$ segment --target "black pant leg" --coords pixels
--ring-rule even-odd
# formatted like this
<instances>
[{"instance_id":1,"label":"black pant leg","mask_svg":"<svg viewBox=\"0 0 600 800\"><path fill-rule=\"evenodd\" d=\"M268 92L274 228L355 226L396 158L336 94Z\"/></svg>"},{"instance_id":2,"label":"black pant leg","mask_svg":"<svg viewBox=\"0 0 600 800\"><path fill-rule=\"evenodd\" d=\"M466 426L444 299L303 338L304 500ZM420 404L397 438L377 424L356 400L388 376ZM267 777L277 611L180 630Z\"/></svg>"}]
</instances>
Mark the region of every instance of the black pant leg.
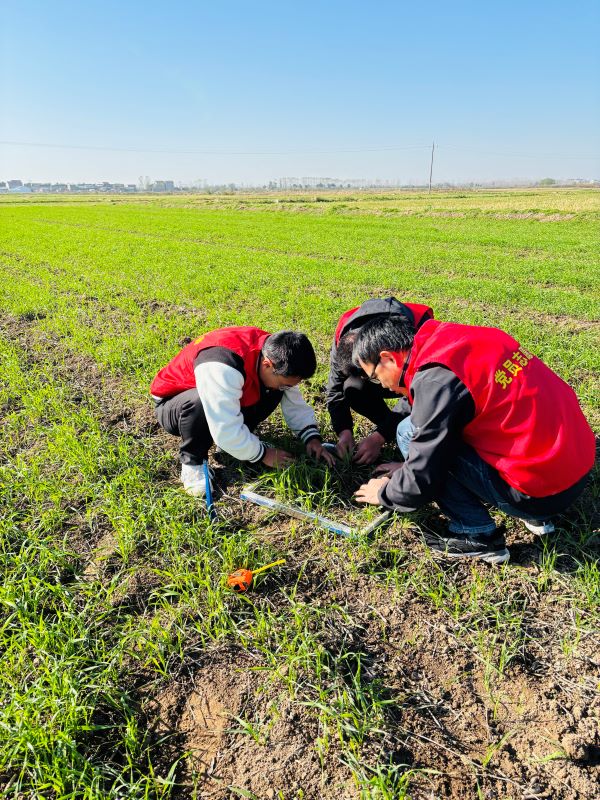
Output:
<instances>
[{"instance_id":1,"label":"black pant leg","mask_svg":"<svg viewBox=\"0 0 600 800\"><path fill-rule=\"evenodd\" d=\"M252 431L256 428L258 424L266 419L270 416L280 403L283 396L282 391L272 390L262 390L259 402L251 406L241 408L246 426Z\"/></svg>"},{"instance_id":2,"label":"black pant leg","mask_svg":"<svg viewBox=\"0 0 600 800\"><path fill-rule=\"evenodd\" d=\"M396 394L391 392L380 385L356 376L350 376L344 383L344 395L352 410L364 416L375 424L377 428L388 441L394 439L397 426L400 421L411 412L406 401L400 400L392 411L385 402L385 398L397 398Z\"/></svg>"},{"instance_id":3,"label":"black pant leg","mask_svg":"<svg viewBox=\"0 0 600 800\"><path fill-rule=\"evenodd\" d=\"M195 465L202 464L203 460L207 458L208 452L213 442L200 398L197 389L193 388L166 399L156 405L155 412L159 423L168 433L181 437L180 452L181 463Z\"/></svg>"}]
</instances>

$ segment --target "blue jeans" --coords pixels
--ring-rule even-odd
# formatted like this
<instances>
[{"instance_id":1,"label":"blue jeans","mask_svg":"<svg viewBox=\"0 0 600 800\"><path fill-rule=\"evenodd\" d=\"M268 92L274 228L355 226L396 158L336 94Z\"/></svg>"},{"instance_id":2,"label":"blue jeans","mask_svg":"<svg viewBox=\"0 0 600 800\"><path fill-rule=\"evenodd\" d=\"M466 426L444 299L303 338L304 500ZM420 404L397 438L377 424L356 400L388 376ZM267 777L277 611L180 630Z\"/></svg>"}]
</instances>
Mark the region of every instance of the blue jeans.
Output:
<instances>
[{"instance_id":1,"label":"blue jeans","mask_svg":"<svg viewBox=\"0 0 600 800\"><path fill-rule=\"evenodd\" d=\"M494 506L507 515L533 522L540 522L509 504L497 491L491 479L491 468L470 446L463 444L456 455L438 492L434 499L442 511L450 519L449 532L464 535L476 534L481 535L492 534L497 528L484 503ZM405 459L408 457L409 446L415 432L410 416L399 422L396 436L399 449Z\"/></svg>"}]
</instances>

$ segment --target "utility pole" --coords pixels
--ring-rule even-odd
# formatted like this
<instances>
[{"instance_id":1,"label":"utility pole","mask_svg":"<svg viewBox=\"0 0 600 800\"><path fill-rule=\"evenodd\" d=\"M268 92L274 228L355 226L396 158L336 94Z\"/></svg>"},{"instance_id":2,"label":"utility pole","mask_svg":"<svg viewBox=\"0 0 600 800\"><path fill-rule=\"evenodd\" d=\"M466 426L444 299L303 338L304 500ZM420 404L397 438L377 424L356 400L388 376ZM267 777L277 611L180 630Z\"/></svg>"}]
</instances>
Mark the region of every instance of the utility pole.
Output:
<instances>
[{"instance_id":1,"label":"utility pole","mask_svg":"<svg viewBox=\"0 0 600 800\"><path fill-rule=\"evenodd\" d=\"M430 167L429 184L429 193L431 193L432 181L432 177L433 163L434 155L435 143L433 140L432 144L431 159Z\"/></svg>"}]
</instances>

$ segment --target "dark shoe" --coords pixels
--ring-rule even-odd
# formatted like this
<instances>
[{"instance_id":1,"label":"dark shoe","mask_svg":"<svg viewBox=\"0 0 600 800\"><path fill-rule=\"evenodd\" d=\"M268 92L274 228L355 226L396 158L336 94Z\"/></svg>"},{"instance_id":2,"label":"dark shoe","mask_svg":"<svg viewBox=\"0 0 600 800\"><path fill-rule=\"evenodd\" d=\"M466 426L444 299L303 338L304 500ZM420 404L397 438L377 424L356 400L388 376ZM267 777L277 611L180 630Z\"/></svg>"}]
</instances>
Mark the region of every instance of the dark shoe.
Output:
<instances>
[{"instance_id":1,"label":"dark shoe","mask_svg":"<svg viewBox=\"0 0 600 800\"><path fill-rule=\"evenodd\" d=\"M510 554L507 548L504 536L500 530L490 535L474 535L461 537L457 534L449 533L442 535L431 532L423 532L423 539L430 549L449 558L474 558L482 560L488 563L497 564L503 563L509 560Z\"/></svg>"}]
</instances>

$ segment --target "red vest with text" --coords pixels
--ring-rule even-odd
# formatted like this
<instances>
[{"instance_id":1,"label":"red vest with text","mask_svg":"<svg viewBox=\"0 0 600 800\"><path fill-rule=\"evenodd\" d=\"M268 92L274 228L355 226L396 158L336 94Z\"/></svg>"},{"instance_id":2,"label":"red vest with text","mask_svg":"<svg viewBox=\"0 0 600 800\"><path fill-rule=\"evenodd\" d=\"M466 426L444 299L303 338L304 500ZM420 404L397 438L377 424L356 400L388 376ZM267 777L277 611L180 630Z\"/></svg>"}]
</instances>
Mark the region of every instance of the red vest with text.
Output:
<instances>
[{"instance_id":1,"label":"red vest with text","mask_svg":"<svg viewBox=\"0 0 600 800\"><path fill-rule=\"evenodd\" d=\"M415 330L418 330L423 321L428 318L433 318L434 314L432 308L426 305L409 303L402 303L411 312L414 319L414 324ZM353 316L362 306L358 306L344 313L339 320L335 332L335 344L338 345L344 328ZM410 320L410 313L406 315Z\"/></svg>"},{"instance_id":2,"label":"red vest with text","mask_svg":"<svg viewBox=\"0 0 600 800\"><path fill-rule=\"evenodd\" d=\"M194 361L200 351L213 347L223 347L231 350L241 357L243 361L245 377L240 404L244 407L254 405L260 398L260 385L258 373L258 363L263 344L270 334L256 327L229 327L212 331L196 339L185 347L163 368L158 372L151 385L150 392L154 396L166 398L195 387Z\"/></svg>"},{"instance_id":3,"label":"red vest with text","mask_svg":"<svg viewBox=\"0 0 600 800\"><path fill-rule=\"evenodd\" d=\"M538 498L555 494L570 488L592 468L595 457L595 437L582 412L574 391L539 359L528 352L514 339L500 329L448 323L432 320L424 323L416 335L405 380L408 390L417 371L433 363L447 367L467 386L475 404L475 417L462 431L462 439L475 449L482 459L496 469L506 483L527 495Z\"/></svg>"}]
</instances>

